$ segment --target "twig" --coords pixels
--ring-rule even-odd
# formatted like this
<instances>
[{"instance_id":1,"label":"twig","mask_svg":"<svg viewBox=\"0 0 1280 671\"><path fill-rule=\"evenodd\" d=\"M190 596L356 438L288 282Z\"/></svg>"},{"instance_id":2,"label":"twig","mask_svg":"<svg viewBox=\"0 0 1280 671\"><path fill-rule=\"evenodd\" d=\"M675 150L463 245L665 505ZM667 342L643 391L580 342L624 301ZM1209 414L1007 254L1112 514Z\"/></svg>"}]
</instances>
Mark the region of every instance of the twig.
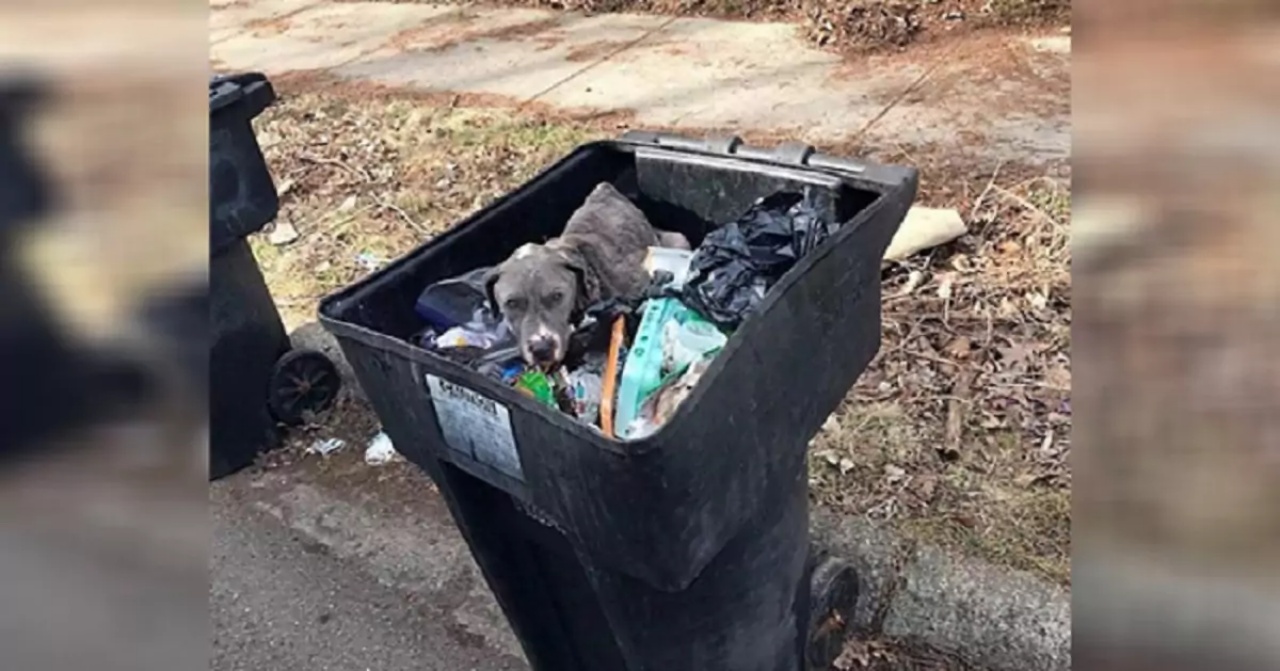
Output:
<instances>
[{"instance_id":1,"label":"twig","mask_svg":"<svg viewBox=\"0 0 1280 671\"><path fill-rule=\"evenodd\" d=\"M902 348L903 352L911 356L925 360L956 367L957 369L961 367L959 362L947 360L942 358L908 349Z\"/></svg>"},{"instance_id":2,"label":"twig","mask_svg":"<svg viewBox=\"0 0 1280 671\"><path fill-rule=\"evenodd\" d=\"M1071 389L1044 383L1036 383L1032 382L1028 383L996 382L992 382L990 386L1013 389L1038 389L1068 393L1072 391Z\"/></svg>"},{"instance_id":3,"label":"twig","mask_svg":"<svg viewBox=\"0 0 1280 671\"><path fill-rule=\"evenodd\" d=\"M969 221L975 220L978 210L983 203L987 195L993 188L996 180L1003 165L1003 159L997 165L991 177L986 186L975 201L968 216Z\"/></svg>"},{"instance_id":4,"label":"twig","mask_svg":"<svg viewBox=\"0 0 1280 671\"><path fill-rule=\"evenodd\" d=\"M308 224L308 230L313 226L318 230L321 225L325 225L330 226L330 234L335 236L345 231L346 227L360 215L371 209L373 205L366 205L345 213L346 217L341 217L333 212L323 216L312 224Z\"/></svg>"},{"instance_id":5,"label":"twig","mask_svg":"<svg viewBox=\"0 0 1280 671\"><path fill-rule=\"evenodd\" d=\"M415 221L400 207L388 201L383 200L379 200L379 205L383 207L391 210L399 214L401 218L413 228L424 235L429 235L429 231Z\"/></svg>"},{"instance_id":6,"label":"twig","mask_svg":"<svg viewBox=\"0 0 1280 671\"><path fill-rule=\"evenodd\" d=\"M953 388L953 394L947 405L947 415L944 431L944 443L942 449L943 456L954 457L960 455L963 434L965 414L972 395L972 385L976 375L971 371L966 371L957 379Z\"/></svg>"},{"instance_id":7,"label":"twig","mask_svg":"<svg viewBox=\"0 0 1280 671\"><path fill-rule=\"evenodd\" d=\"M370 176L362 172L350 165L339 160L305 154L299 154L298 158L303 161L320 164L333 165L346 171L353 176L366 182L373 181Z\"/></svg>"}]
</instances>

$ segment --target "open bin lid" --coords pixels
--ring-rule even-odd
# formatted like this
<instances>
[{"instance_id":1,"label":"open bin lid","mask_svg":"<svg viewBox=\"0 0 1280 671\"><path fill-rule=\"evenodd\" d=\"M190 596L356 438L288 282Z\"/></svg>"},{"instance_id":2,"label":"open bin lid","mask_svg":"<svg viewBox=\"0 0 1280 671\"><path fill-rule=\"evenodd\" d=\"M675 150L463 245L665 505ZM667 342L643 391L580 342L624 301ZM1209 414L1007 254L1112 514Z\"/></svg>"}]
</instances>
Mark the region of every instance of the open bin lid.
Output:
<instances>
[{"instance_id":1,"label":"open bin lid","mask_svg":"<svg viewBox=\"0 0 1280 671\"><path fill-rule=\"evenodd\" d=\"M269 105L277 99L274 90L264 74L255 72L232 75L216 75L210 79L209 92L210 115L214 115L237 104L242 105L250 118L258 115Z\"/></svg>"},{"instance_id":2,"label":"open bin lid","mask_svg":"<svg viewBox=\"0 0 1280 671\"><path fill-rule=\"evenodd\" d=\"M230 245L259 230L277 216L279 206L277 192L252 128L251 120L260 114L277 99L273 86L264 74L256 72L211 77L209 84L210 126L210 237L209 246L211 255L217 255Z\"/></svg>"}]
</instances>

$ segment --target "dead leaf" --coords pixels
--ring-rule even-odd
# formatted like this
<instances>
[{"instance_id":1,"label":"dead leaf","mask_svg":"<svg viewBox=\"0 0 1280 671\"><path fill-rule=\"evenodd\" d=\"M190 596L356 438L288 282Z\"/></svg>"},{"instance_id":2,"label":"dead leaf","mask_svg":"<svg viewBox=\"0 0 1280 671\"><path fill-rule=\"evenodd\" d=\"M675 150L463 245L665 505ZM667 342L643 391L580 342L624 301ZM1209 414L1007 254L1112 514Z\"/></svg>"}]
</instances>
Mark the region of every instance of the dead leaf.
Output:
<instances>
[{"instance_id":1,"label":"dead leaf","mask_svg":"<svg viewBox=\"0 0 1280 671\"><path fill-rule=\"evenodd\" d=\"M870 668L874 662L887 662L895 668L899 666L893 650L885 642L876 640L855 639L847 641L841 653L833 663L833 669L840 671L849 671Z\"/></svg>"},{"instance_id":2,"label":"dead leaf","mask_svg":"<svg viewBox=\"0 0 1280 671\"><path fill-rule=\"evenodd\" d=\"M282 197L286 195L292 190L296 183L292 178L286 178L280 182L277 188L278 197Z\"/></svg>"},{"instance_id":3,"label":"dead leaf","mask_svg":"<svg viewBox=\"0 0 1280 671\"><path fill-rule=\"evenodd\" d=\"M1070 390L1072 377L1070 370L1066 365L1060 364L1056 364L1048 367L1046 371L1044 380L1047 385L1056 389L1063 390Z\"/></svg>"},{"instance_id":4,"label":"dead leaf","mask_svg":"<svg viewBox=\"0 0 1280 671\"><path fill-rule=\"evenodd\" d=\"M966 359L970 356L972 348L971 340L967 337L963 336L958 336L948 343L944 350L950 356L957 359Z\"/></svg>"},{"instance_id":5,"label":"dead leaf","mask_svg":"<svg viewBox=\"0 0 1280 671\"><path fill-rule=\"evenodd\" d=\"M963 438L964 419L972 392L972 386L975 376L972 371L965 371L957 379L952 389L952 397L948 403L947 415L944 433L944 443L938 448L942 457L949 460L957 458L960 454L961 443Z\"/></svg>"},{"instance_id":6,"label":"dead leaf","mask_svg":"<svg viewBox=\"0 0 1280 671\"><path fill-rule=\"evenodd\" d=\"M1048 297L1039 292L1029 292L1025 297L1033 309L1040 310L1046 309L1048 305Z\"/></svg>"},{"instance_id":7,"label":"dead leaf","mask_svg":"<svg viewBox=\"0 0 1280 671\"><path fill-rule=\"evenodd\" d=\"M1014 342L1010 346L999 349L1000 361L1003 368L1015 370L1025 370L1028 362L1037 354L1037 347L1021 342Z\"/></svg>"},{"instance_id":8,"label":"dead leaf","mask_svg":"<svg viewBox=\"0 0 1280 671\"><path fill-rule=\"evenodd\" d=\"M855 462L851 459L846 457L839 460L839 468L841 475L845 475L854 468Z\"/></svg>"},{"instance_id":9,"label":"dead leaf","mask_svg":"<svg viewBox=\"0 0 1280 671\"><path fill-rule=\"evenodd\" d=\"M927 504L932 502L936 494L938 479L936 475L929 474L925 474L917 477L914 481L912 490L915 496L922 502Z\"/></svg>"},{"instance_id":10,"label":"dead leaf","mask_svg":"<svg viewBox=\"0 0 1280 671\"><path fill-rule=\"evenodd\" d=\"M866 668L871 662L870 652L864 643L850 640L846 643L844 648L833 664L833 668L839 671L851 671L855 669Z\"/></svg>"},{"instance_id":11,"label":"dead leaf","mask_svg":"<svg viewBox=\"0 0 1280 671\"><path fill-rule=\"evenodd\" d=\"M297 230L288 221L278 220L267 237L269 243L278 246L289 244L297 240L300 236Z\"/></svg>"},{"instance_id":12,"label":"dead leaf","mask_svg":"<svg viewBox=\"0 0 1280 671\"><path fill-rule=\"evenodd\" d=\"M1019 310L1012 300L1010 300L1007 296L1001 298L997 310L997 316L1002 319L1010 319L1019 314Z\"/></svg>"},{"instance_id":13,"label":"dead leaf","mask_svg":"<svg viewBox=\"0 0 1280 671\"><path fill-rule=\"evenodd\" d=\"M356 206L358 199L357 195L352 195L345 199L339 207L339 211L346 212L353 210Z\"/></svg>"},{"instance_id":14,"label":"dead leaf","mask_svg":"<svg viewBox=\"0 0 1280 671\"><path fill-rule=\"evenodd\" d=\"M954 273L945 273L940 277L937 292L937 296L944 301L950 300L953 294L953 289L955 278Z\"/></svg>"},{"instance_id":15,"label":"dead leaf","mask_svg":"<svg viewBox=\"0 0 1280 671\"><path fill-rule=\"evenodd\" d=\"M899 296L906 296L912 294L923 282L926 276L922 271L914 270L910 272L906 281L899 292Z\"/></svg>"},{"instance_id":16,"label":"dead leaf","mask_svg":"<svg viewBox=\"0 0 1280 671\"><path fill-rule=\"evenodd\" d=\"M1050 427L1044 437L1039 449L1042 455L1047 455L1051 453L1055 435L1054 430Z\"/></svg>"}]
</instances>

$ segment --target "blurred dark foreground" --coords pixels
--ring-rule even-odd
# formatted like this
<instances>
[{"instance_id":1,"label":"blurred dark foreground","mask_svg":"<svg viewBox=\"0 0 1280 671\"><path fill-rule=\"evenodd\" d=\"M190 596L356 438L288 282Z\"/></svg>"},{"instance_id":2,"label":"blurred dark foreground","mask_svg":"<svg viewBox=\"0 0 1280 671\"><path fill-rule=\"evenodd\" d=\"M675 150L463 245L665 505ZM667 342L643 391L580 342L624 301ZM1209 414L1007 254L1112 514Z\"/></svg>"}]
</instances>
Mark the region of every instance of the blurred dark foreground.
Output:
<instances>
[{"instance_id":1,"label":"blurred dark foreground","mask_svg":"<svg viewBox=\"0 0 1280 671\"><path fill-rule=\"evenodd\" d=\"M58 0L51 3L7 3L0 11L0 258L0 513L0 642L6 668L57 671L81 669L207 669L208 652L207 575L208 536L202 356L207 310L197 303L205 271L206 126L203 93L207 71L205 6L139 1L126 6Z\"/></svg>"}]
</instances>

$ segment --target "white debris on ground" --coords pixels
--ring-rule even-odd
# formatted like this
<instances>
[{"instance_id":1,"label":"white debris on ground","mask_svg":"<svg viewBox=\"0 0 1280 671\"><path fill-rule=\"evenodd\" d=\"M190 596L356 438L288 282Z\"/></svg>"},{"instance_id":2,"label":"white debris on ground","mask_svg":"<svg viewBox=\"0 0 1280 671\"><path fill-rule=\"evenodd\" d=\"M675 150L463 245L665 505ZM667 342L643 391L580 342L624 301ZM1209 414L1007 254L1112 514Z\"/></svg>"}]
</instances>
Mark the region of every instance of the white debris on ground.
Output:
<instances>
[{"instance_id":1,"label":"white debris on ground","mask_svg":"<svg viewBox=\"0 0 1280 671\"><path fill-rule=\"evenodd\" d=\"M316 441L306 448L305 452L308 454L317 454L321 456L326 456L343 448L346 442L338 438L330 438Z\"/></svg>"},{"instance_id":2,"label":"white debris on ground","mask_svg":"<svg viewBox=\"0 0 1280 671\"><path fill-rule=\"evenodd\" d=\"M383 465L401 458L388 435L384 431L377 434L370 442L366 449L364 458L366 463L370 465Z\"/></svg>"},{"instance_id":3,"label":"white debris on ground","mask_svg":"<svg viewBox=\"0 0 1280 671\"><path fill-rule=\"evenodd\" d=\"M300 236L296 228L286 221L277 221L267 237L269 243L278 246L286 245L297 240Z\"/></svg>"},{"instance_id":4,"label":"white debris on ground","mask_svg":"<svg viewBox=\"0 0 1280 671\"><path fill-rule=\"evenodd\" d=\"M967 228L959 212L953 209L941 209L921 207L911 207L884 254L885 262L895 262L902 261L919 252L948 243L967 233Z\"/></svg>"},{"instance_id":5,"label":"white debris on ground","mask_svg":"<svg viewBox=\"0 0 1280 671\"><path fill-rule=\"evenodd\" d=\"M356 261L363 269L371 271L376 270L385 264L387 260L380 256L367 252L361 252L356 257Z\"/></svg>"}]
</instances>

